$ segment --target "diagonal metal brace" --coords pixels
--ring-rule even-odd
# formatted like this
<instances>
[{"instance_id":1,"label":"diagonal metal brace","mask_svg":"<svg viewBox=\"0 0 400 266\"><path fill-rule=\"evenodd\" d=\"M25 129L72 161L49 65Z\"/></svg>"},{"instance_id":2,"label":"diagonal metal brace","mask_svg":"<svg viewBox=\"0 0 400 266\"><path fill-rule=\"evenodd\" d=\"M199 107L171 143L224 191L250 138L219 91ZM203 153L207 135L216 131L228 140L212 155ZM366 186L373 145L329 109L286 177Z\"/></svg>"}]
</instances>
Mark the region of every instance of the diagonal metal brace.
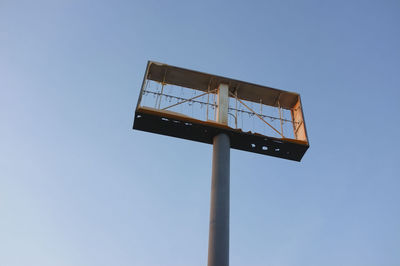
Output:
<instances>
[{"instance_id":1,"label":"diagonal metal brace","mask_svg":"<svg viewBox=\"0 0 400 266\"><path fill-rule=\"evenodd\" d=\"M231 94L233 98L234 97L242 104L253 113L260 119L269 126L283 138L284 138L284 135L276 129L270 124L266 121L257 113L251 108L248 106L234 94L231 91L230 94Z\"/></svg>"},{"instance_id":2,"label":"diagonal metal brace","mask_svg":"<svg viewBox=\"0 0 400 266\"><path fill-rule=\"evenodd\" d=\"M210 91L196 96L174 104L164 108L161 110L165 110L173 107L186 102L190 101L203 96L205 95L213 92L217 90L216 89L211 91Z\"/></svg>"}]
</instances>

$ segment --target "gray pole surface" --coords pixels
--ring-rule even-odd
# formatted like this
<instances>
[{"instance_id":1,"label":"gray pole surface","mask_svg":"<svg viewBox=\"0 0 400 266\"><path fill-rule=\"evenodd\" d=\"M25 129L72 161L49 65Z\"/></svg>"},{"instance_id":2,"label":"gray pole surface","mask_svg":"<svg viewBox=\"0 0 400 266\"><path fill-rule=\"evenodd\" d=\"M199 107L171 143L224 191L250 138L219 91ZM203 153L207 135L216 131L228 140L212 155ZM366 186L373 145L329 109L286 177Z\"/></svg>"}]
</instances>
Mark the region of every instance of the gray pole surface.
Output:
<instances>
[{"instance_id":1,"label":"gray pole surface","mask_svg":"<svg viewBox=\"0 0 400 266\"><path fill-rule=\"evenodd\" d=\"M210 223L209 232L208 265L209 266L229 266L229 227L230 175L230 140L228 135L222 133L214 137L213 142L212 182L211 191Z\"/></svg>"}]
</instances>

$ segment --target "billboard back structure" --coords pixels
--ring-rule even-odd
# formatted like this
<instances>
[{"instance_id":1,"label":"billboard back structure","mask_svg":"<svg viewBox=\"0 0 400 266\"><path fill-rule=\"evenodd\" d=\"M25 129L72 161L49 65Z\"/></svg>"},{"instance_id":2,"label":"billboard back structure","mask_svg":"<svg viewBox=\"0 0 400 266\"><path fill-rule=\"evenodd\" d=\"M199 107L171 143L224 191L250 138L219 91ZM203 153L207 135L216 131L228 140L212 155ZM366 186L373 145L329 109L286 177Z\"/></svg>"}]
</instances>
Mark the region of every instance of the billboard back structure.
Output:
<instances>
[{"instance_id":1,"label":"billboard back structure","mask_svg":"<svg viewBox=\"0 0 400 266\"><path fill-rule=\"evenodd\" d=\"M135 113L133 128L139 130L211 144L213 143L213 137L223 132L229 136L231 148L297 161L301 160L309 145L300 94L295 93L233 79L186 69L157 62L149 61L145 73ZM218 89L221 84L226 84L229 90L228 111L228 121L222 123L217 121L218 109Z\"/></svg>"}]
</instances>

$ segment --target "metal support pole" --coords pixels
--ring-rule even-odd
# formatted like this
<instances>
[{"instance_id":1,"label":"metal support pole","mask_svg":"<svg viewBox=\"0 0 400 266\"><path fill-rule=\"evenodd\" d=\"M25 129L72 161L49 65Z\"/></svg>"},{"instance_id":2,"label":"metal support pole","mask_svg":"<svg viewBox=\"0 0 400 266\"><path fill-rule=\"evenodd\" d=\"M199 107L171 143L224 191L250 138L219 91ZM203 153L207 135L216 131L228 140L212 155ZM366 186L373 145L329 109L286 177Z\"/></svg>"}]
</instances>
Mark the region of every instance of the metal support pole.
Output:
<instances>
[{"instance_id":1,"label":"metal support pole","mask_svg":"<svg viewBox=\"0 0 400 266\"><path fill-rule=\"evenodd\" d=\"M208 266L229 266L229 227L230 183L230 137L222 132L214 137L213 142L212 182L211 191L210 221L209 234L208 261ZM228 84L221 84L218 93L218 123L227 124L227 120L229 104Z\"/></svg>"},{"instance_id":2,"label":"metal support pole","mask_svg":"<svg viewBox=\"0 0 400 266\"><path fill-rule=\"evenodd\" d=\"M228 119L229 99L229 88L227 84L220 84L219 88L218 89L218 101L217 118L217 122L226 125L228 125Z\"/></svg>"}]
</instances>

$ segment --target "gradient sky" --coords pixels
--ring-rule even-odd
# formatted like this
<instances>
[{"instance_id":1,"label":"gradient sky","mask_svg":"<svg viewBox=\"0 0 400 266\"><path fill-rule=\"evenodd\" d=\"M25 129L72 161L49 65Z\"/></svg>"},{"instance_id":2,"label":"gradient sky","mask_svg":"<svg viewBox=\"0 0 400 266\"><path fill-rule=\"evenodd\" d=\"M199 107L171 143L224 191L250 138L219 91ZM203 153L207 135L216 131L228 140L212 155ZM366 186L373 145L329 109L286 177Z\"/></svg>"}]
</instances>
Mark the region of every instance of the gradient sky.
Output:
<instances>
[{"instance_id":1,"label":"gradient sky","mask_svg":"<svg viewBox=\"0 0 400 266\"><path fill-rule=\"evenodd\" d=\"M212 146L204 144L132 130L133 115L147 59L301 93L311 146L300 163L235 150L231 150L231 226L230 257L231 265L306 266L345 266L400 265L400 163L399 159L400 89L400 1L395 1L144 1L0 1L0 266L92 266L125 265L168 266L207 265L207 256Z\"/></svg>"}]
</instances>

